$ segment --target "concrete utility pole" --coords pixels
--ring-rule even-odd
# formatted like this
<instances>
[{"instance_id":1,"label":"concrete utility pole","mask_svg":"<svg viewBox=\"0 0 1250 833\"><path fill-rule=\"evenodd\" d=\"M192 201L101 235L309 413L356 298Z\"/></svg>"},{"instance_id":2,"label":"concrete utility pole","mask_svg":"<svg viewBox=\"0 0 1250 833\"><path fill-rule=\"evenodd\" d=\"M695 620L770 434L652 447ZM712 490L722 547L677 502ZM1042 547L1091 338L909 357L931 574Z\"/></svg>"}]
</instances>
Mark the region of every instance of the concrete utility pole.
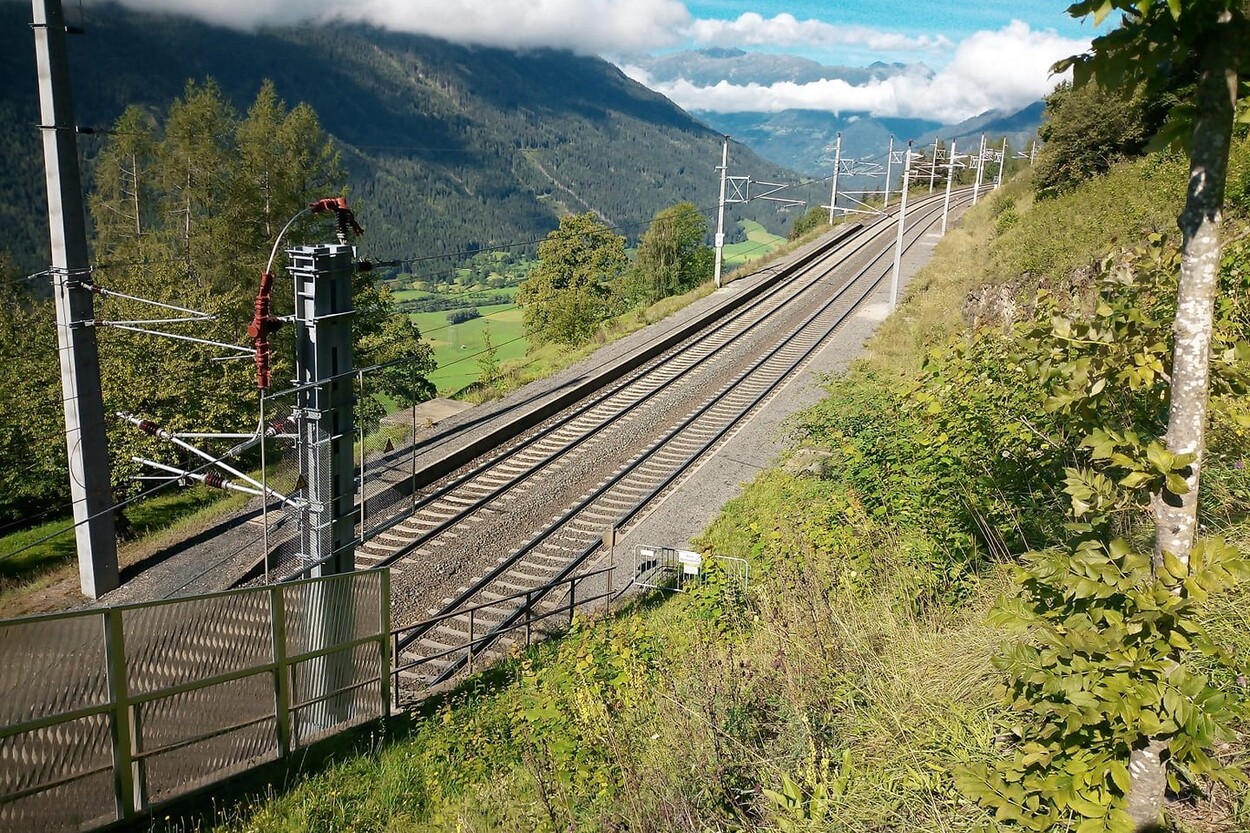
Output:
<instances>
[{"instance_id":1,"label":"concrete utility pole","mask_svg":"<svg viewBox=\"0 0 1250 833\"><path fill-rule=\"evenodd\" d=\"M1000 158L1000 164L997 179L995 185L995 191L1002 183L1008 147L1008 143L1006 138L1004 138L1002 150Z\"/></svg>"},{"instance_id":2,"label":"concrete utility pole","mask_svg":"<svg viewBox=\"0 0 1250 833\"><path fill-rule=\"evenodd\" d=\"M841 147L842 133L838 132L836 138L834 167L832 181L832 189L830 203L829 222L831 226L834 223L838 192L838 184L841 160Z\"/></svg>"},{"instance_id":3,"label":"concrete utility pole","mask_svg":"<svg viewBox=\"0 0 1250 833\"><path fill-rule=\"evenodd\" d=\"M973 199L973 205L977 205L979 198L979 194L983 180L983 176L985 145L985 137L982 133L979 149L977 156L977 166Z\"/></svg>"},{"instance_id":4,"label":"concrete utility pole","mask_svg":"<svg viewBox=\"0 0 1250 833\"><path fill-rule=\"evenodd\" d=\"M883 209L888 208L890 195L890 191L892 172L892 162L894 138L891 134L889 142L889 148L887 154L887 168L885 182L885 187Z\"/></svg>"},{"instance_id":5,"label":"concrete utility pole","mask_svg":"<svg viewBox=\"0 0 1250 833\"><path fill-rule=\"evenodd\" d=\"M912 155L911 151L913 142L909 140L904 161L904 169L900 209L891 283L890 296L890 311L896 309L898 292L902 252L905 228L905 219L908 201L909 183Z\"/></svg>"},{"instance_id":6,"label":"concrete utility pole","mask_svg":"<svg viewBox=\"0 0 1250 833\"><path fill-rule=\"evenodd\" d=\"M82 593L93 599L119 586L110 471L95 330L87 324L95 319L89 283L89 263L66 40L66 26L60 0L32 0L42 132L48 200L52 276L54 288L70 483Z\"/></svg>"},{"instance_id":7,"label":"concrete utility pole","mask_svg":"<svg viewBox=\"0 0 1250 833\"><path fill-rule=\"evenodd\" d=\"M723 249L724 243L724 218L726 199L729 136L725 134L722 151L722 160L719 168L720 174L720 194L719 199L717 229L715 237L715 255L714 278L716 289L722 288Z\"/></svg>"},{"instance_id":8,"label":"concrete utility pole","mask_svg":"<svg viewBox=\"0 0 1250 833\"><path fill-rule=\"evenodd\" d=\"M947 229L947 218L950 205L953 181L955 173L956 153L956 142L953 138L952 140L949 152L950 156L949 160L948 177L945 194L942 219L941 236L945 236Z\"/></svg>"}]
</instances>

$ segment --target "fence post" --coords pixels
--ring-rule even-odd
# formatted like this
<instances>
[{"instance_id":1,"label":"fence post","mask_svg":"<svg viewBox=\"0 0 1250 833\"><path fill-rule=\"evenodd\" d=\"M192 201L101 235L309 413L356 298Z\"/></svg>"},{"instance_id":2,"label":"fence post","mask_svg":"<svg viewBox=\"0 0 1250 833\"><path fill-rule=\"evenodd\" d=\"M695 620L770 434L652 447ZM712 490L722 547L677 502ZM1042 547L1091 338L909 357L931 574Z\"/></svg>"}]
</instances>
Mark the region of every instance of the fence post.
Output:
<instances>
[{"instance_id":1,"label":"fence post","mask_svg":"<svg viewBox=\"0 0 1250 833\"><path fill-rule=\"evenodd\" d=\"M279 757L285 759L291 752L293 735L290 711L290 674L287 660L285 610L283 585L270 585L271 628L272 650L274 665L274 700L275 720Z\"/></svg>"},{"instance_id":2,"label":"fence post","mask_svg":"<svg viewBox=\"0 0 1250 833\"><path fill-rule=\"evenodd\" d=\"M380 681L383 710L383 716L389 718L392 714L392 695L398 695L398 678L395 682L395 689L391 689L391 672L393 657L391 653L391 602L390 571L388 567L381 570L380 605Z\"/></svg>"},{"instance_id":3,"label":"fence post","mask_svg":"<svg viewBox=\"0 0 1250 833\"><path fill-rule=\"evenodd\" d=\"M121 610L110 608L105 610L103 619L108 686L112 708L112 744L115 806L118 818L128 821L137 817L142 801L133 754L135 737L132 728L132 713L128 695L124 637Z\"/></svg>"}]
</instances>

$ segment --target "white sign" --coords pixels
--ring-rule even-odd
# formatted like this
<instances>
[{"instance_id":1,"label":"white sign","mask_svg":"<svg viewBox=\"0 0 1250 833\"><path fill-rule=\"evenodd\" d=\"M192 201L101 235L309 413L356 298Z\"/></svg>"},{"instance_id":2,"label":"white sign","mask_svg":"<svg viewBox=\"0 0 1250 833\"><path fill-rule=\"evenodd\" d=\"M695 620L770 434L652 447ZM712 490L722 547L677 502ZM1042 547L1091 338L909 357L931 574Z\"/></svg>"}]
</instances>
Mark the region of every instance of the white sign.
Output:
<instances>
[{"instance_id":1,"label":"white sign","mask_svg":"<svg viewBox=\"0 0 1250 833\"><path fill-rule=\"evenodd\" d=\"M698 575L702 560L701 554L692 551L678 550L677 553L678 561L682 566L682 570L685 575Z\"/></svg>"}]
</instances>

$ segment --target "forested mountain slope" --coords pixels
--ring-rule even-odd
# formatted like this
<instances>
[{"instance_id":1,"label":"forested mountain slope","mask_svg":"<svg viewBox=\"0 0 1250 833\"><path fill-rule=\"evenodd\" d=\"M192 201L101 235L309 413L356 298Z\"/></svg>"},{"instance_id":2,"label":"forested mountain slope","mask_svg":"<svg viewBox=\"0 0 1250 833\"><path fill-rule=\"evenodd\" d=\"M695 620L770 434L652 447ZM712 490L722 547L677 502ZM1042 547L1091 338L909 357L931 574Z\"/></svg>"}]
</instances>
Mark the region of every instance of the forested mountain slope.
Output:
<instances>
[{"instance_id":1,"label":"forested mountain slope","mask_svg":"<svg viewBox=\"0 0 1250 833\"><path fill-rule=\"evenodd\" d=\"M520 52L457 45L439 40L357 26L300 27L241 32L175 17L137 14L112 5L90 6L81 22L87 33L71 40L78 124L106 129L129 103L162 107L181 93L188 79L214 78L237 108L245 108L268 77L288 104L308 101L341 148L355 203L367 228L369 253L381 257L411 257L541 238L564 212L595 210L632 237L641 234L654 211L687 198L710 210L716 199L720 136L661 96L632 81L604 60L551 50ZM0 203L0 220L9 231L5 245L25 267L46 264L46 235L33 45L29 4L0 0L0 66L10 85L0 104L0 184L8 198ZM732 158L759 178L794 177L737 146ZM778 231L791 218L762 203L743 213ZM82 136L79 143L88 161L101 145L100 137ZM79 24L79 9L69 10L70 24Z\"/></svg>"}]
</instances>

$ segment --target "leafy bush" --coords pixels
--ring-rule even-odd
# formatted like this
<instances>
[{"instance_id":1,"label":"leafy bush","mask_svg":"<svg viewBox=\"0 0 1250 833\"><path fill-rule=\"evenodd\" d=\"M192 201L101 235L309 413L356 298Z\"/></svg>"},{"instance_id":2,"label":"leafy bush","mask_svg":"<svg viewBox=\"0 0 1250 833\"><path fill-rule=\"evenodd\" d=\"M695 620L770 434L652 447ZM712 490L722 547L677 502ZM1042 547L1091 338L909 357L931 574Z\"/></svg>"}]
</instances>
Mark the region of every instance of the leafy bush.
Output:
<instances>
[{"instance_id":1,"label":"leafy bush","mask_svg":"<svg viewBox=\"0 0 1250 833\"><path fill-rule=\"evenodd\" d=\"M467 322L480 317L480 311L476 308L465 308L463 309L457 309L453 310L447 314L446 318L449 325L455 325Z\"/></svg>"}]
</instances>

